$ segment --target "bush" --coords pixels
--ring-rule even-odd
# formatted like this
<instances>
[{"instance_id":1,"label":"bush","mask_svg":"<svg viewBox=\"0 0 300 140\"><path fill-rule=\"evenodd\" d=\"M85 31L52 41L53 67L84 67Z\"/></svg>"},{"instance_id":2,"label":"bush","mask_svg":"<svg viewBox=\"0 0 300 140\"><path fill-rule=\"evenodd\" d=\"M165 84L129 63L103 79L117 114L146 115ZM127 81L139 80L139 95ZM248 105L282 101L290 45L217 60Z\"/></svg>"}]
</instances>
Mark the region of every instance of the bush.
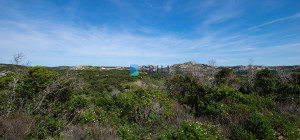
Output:
<instances>
[{"instance_id":1,"label":"bush","mask_svg":"<svg viewBox=\"0 0 300 140\"><path fill-rule=\"evenodd\" d=\"M89 109L85 109L80 111L78 116L77 121L82 124L91 123L98 122L98 116L96 114L95 110L92 108L87 108Z\"/></svg>"},{"instance_id":2,"label":"bush","mask_svg":"<svg viewBox=\"0 0 300 140\"><path fill-rule=\"evenodd\" d=\"M30 67L28 72L24 79L23 83L20 86L19 91L22 95L22 97L27 97L25 98L32 99L33 97L33 95L38 93L42 90L46 88L52 82L58 79L59 75L58 73L53 71L49 71L45 68L43 67L37 66L35 67Z\"/></svg>"},{"instance_id":3,"label":"bush","mask_svg":"<svg viewBox=\"0 0 300 140\"><path fill-rule=\"evenodd\" d=\"M190 88L190 93L191 93L188 99L189 105L190 105L195 108L195 114L196 116L207 115L211 115L209 116L220 114L225 109L222 107L227 107L222 105L221 101L223 101L227 98L233 98L234 100L238 99L236 98L243 95L237 91L237 90L226 87L220 87L204 85L200 85L196 87L195 86L191 87Z\"/></svg>"},{"instance_id":4,"label":"bush","mask_svg":"<svg viewBox=\"0 0 300 140\"><path fill-rule=\"evenodd\" d=\"M238 84L238 82L237 77L235 73L232 69L228 68L225 68L223 69L216 74L215 77L217 85L220 85L218 86L223 85L230 86L230 87L234 85L234 84Z\"/></svg>"},{"instance_id":5,"label":"bush","mask_svg":"<svg viewBox=\"0 0 300 140\"><path fill-rule=\"evenodd\" d=\"M291 79L290 83L297 85L299 85L300 87L300 70L297 71L292 73L291 74Z\"/></svg>"},{"instance_id":6,"label":"bush","mask_svg":"<svg viewBox=\"0 0 300 140\"><path fill-rule=\"evenodd\" d=\"M15 76L16 78L16 74L12 72L9 73L5 76L4 77L0 77L0 89L10 89L12 85L11 84L13 83L14 79Z\"/></svg>"},{"instance_id":7,"label":"bush","mask_svg":"<svg viewBox=\"0 0 300 140\"><path fill-rule=\"evenodd\" d=\"M197 86L196 79L191 76L187 75L185 76L179 75L175 75L174 77L167 81L167 88L170 95L169 96L174 99L181 103L188 103L188 99L189 93L188 88L192 86Z\"/></svg>"},{"instance_id":8,"label":"bush","mask_svg":"<svg viewBox=\"0 0 300 140\"><path fill-rule=\"evenodd\" d=\"M269 114L268 117L271 121L272 127L276 132L277 136L282 136L289 139L295 139L300 138L300 133L296 125L294 124L293 124L276 113L271 113L273 114Z\"/></svg>"},{"instance_id":9,"label":"bush","mask_svg":"<svg viewBox=\"0 0 300 140\"><path fill-rule=\"evenodd\" d=\"M124 125L119 127L117 131L117 135L119 139L130 140L136 140L140 139L139 136L135 135L133 130L136 128L131 127L127 124Z\"/></svg>"},{"instance_id":10,"label":"bush","mask_svg":"<svg viewBox=\"0 0 300 140\"><path fill-rule=\"evenodd\" d=\"M298 99L299 101L300 95L300 86L296 85L289 84L285 84L281 83L281 84L277 86L278 90L278 94L276 96L276 101L280 102L284 102L293 103L297 102Z\"/></svg>"},{"instance_id":11,"label":"bush","mask_svg":"<svg viewBox=\"0 0 300 140\"><path fill-rule=\"evenodd\" d=\"M277 77L273 71L266 69L264 70L258 71L256 74L254 85L254 88L255 86L257 92L261 95L268 95L272 94L277 93L277 86L280 82L278 77Z\"/></svg>"},{"instance_id":12,"label":"bush","mask_svg":"<svg viewBox=\"0 0 300 140\"><path fill-rule=\"evenodd\" d=\"M41 119L37 129L37 135L31 135L31 137L44 138L49 135L54 136L54 135L58 135L61 132L65 125L66 120L65 120L62 118L56 118L52 116L48 115L48 116L41 117Z\"/></svg>"},{"instance_id":13,"label":"bush","mask_svg":"<svg viewBox=\"0 0 300 140\"><path fill-rule=\"evenodd\" d=\"M249 94L253 92L255 90L248 84L242 84L240 88L239 87L239 92L243 93L244 94Z\"/></svg>"},{"instance_id":14,"label":"bush","mask_svg":"<svg viewBox=\"0 0 300 140\"><path fill-rule=\"evenodd\" d=\"M72 110L74 109L78 109L86 107L88 103L88 100L84 97L81 95L77 95L76 97L76 95L72 97L71 98L67 103L68 107L68 109Z\"/></svg>"},{"instance_id":15,"label":"bush","mask_svg":"<svg viewBox=\"0 0 300 140\"><path fill-rule=\"evenodd\" d=\"M158 91L150 89L144 90L146 89L139 89L134 92L124 93L120 95L120 99L117 100L117 103L122 110L122 112L127 112L133 115L133 119L137 122L142 124L149 123L152 121L150 117L153 114L161 115L166 119L171 119L173 115L173 105L169 99L162 95L161 91Z\"/></svg>"},{"instance_id":16,"label":"bush","mask_svg":"<svg viewBox=\"0 0 300 140\"><path fill-rule=\"evenodd\" d=\"M232 137L233 139L244 140L252 140L256 139L256 136L254 135L250 132L246 130L241 126L232 126L233 130L233 132L234 132Z\"/></svg>"},{"instance_id":17,"label":"bush","mask_svg":"<svg viewBox=\"0 0 300 140\"><path fill-rule=\"evenodd\" d=\"M247 124L246 129L253 133L258 139L275 139L274 135L273 137L274 131L272 128L271 122L267 117L263 115L258 113L255 113L251 115L247 122Z\"/></svg>"},{"instance_id":18,"label":"bush","mask_svg":"<svg viewBox=\"0 0 300 140\"><path fill-rule=\"evenodd\" d=\"M176 130L172 130L164 133L166 133L167 134L162 134L162 137L159 139L184 139L188 140L197 139L226 139L225 137L221 135L219 128L210 124L203 124L196 122L190 122L184 121L182 125Z\"/></svg>"}]
</instances>

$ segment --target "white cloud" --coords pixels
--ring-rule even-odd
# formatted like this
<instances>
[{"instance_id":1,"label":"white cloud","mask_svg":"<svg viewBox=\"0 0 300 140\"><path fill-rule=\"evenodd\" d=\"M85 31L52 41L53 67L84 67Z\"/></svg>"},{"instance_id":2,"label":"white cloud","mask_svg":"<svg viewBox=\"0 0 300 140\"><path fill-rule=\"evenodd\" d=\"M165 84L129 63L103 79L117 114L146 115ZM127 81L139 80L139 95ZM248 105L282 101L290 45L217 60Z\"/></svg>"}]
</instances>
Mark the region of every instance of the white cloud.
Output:
<instances>
[{"instance_id":1,"label":"white cloud","mask_svg":"<svg viewBox=\"0 0 300 140\"><path fill-rule=\"evenodd\" d=\"M139 62L149 63L153 62L166 64L178 63L178 61L199 60L204 60L204 62L212 58L220 59L219 63L223 64L235 62L239 62L244 63L246 59L253 57L254 52L266 53L270 50L257 47L260 43L265 41L265 39L271 36L267 34L263 35L251 36L243 34L239 35L227 35L213 34L199 38L190 39L186 38L182 38L174 35L160 33L160 36L149 36L141 34L136 34L129 31L118 31L105 27L98 28L91 26L86 28L82 28L70 25L62 25L58 23L42 21L36 21L29 20L20 22L0 22L0 41L1 57L8 58L19 52L23 52L35 60L31 60L33 64L44 65L42 59L46 65L49 61L56 60L51 65L71 64L76 65L84 63L100 64L106 62L105 58L110 59L116 59L118 65L126 64L135 60ZM277 46L270 49L277 53L288 47L298 47L300 43L287 46ZM107 61L114 65L114 63L108 60ZM100 62L96 61L103 60Z\"/></svg>"},{"instance_id":2,"label":"white cloud","mask_svg":"<svg viewBox=\"0 0 300 140\"><path fill-rule=\"evenodd\" d=\"M251 28L258 28L271 24L276 23L282 21L293 19L298 18L300 17L300 13L299 13L289 16L281 18L280 18L270 21L264 23L253 27Z\"/></svg>"},{"instance_id":3,"label":"white cloud","mask_svg":"<svg viewBox=\"0 0 300 140\"><path fill-rule=\"evenodd\" d=\"M135 59L141 59L138 61L147 63L165 61L163 62L177 63L177 61L185 61L199 59L208 60L212 58L217 58L229 61L218 61L225 64L234 61L244 61L243 55L250 55L254 51L261 51L253 44L259 44L259 42L269 35L257 36L252 36L242 35L238 36L224 35L223 36L214 34L207 36L193 39L183 38L167 34L161 34L158 36L149 36L141 34L136 34L129 31L116 31L105 27L101 28L90 27L88 28L81 28L74 26L63 25L52 22L27 20L20 22L0 22L0 45L2 57L10 57L19 52L23 52L32 58L46 61L50 58L56 60L58 65L62 64L59 60L63 61L63 64L68 64L70 61L74 61L74 65L80 64L84 62L98 64L95 60L86 60L89 59L101 59L108 58L112 59L116 58L119 64L124 64ZM31 60L33 64L37 64L42 65L39 60ZM55 61L50 63L54 65Z\"/></svg>"}]
</instances>

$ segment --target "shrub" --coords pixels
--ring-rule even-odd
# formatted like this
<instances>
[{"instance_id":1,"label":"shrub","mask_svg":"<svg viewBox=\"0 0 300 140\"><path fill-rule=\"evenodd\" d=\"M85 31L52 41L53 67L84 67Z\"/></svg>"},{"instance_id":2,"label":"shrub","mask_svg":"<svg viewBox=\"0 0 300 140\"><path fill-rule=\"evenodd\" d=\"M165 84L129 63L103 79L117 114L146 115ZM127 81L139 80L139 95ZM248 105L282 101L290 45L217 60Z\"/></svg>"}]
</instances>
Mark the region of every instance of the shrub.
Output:
<instances>
[{"instance_id":1,"label":"shrub","mask_svg":"<svg viewBox=\"0 0 300 140\"><path fill-rule=\"evenodd\" d=\"M14 81L14 77L16 77L16 74L12 72L8 73L5 77L0 77L0 89L7 89L11 88L12 85L10 84Z\"/></svg>"},{"instance_id":2,"label":"shrub","mask_svg":"<svg viewBox=\"0 0 300 140\"><path fill-rule=\"evenodd\" d=\"M257 92L261 95L266 95L273 94L277 92L277 86L280 82L278 77L277 77L273 71L266 69L264 70L258 71L256 74L254 85L254 88L255 86Z\"/></svg>"},{"instance_id":3,"label":"shrub","mask_svg":"<svg viewBox=\"0 0 300 140\"><path fill-rule=\"evenodd\" d=\"M233 130L233 134L232 138L234 139L245 140L255 140L256 138L257 137L250 132L246 130L241 126L232 126Z\"/></svg>"},{"instance_id":4,"label":"shrub","mask_svg":"<svg viewBox=\"0 0 300 140\"><path fill-rule=\"evenodd\" d=\"M242 84L240 88L239 87L239 92L243 93L244 94L249 94L253 92L255 90L248 84Z\"/></svg>"},{"instance_id":5,"label":"shrub","mask_svg":"<svg viewBox=\"0 0 300 140\"><path fill-rule=\"evenodd\" d=\"M190 87L190 93L191 93L188 99L189 105L190 105L195 108L196 114L195 113L196 116L207 115L215 115L220 114L223 110L225 106L223 106L220 102L230 97L237 98L234 96L241 96L242 94L237 91L238 90L227 88L229 87L220 87L204 85L198 85L200 86L195 87L197 86Z\"/></svg>"},{"instance_id":6,"label":"shrub","mask_svg":"<svg viewBox=\"0 0 300 140\"><path fill-rule=\"evenodd\" d=\"M163 95L158 89L158 91L150 89L144 90L146 89L139 89L134 92L124 93L120 95L120 99L117 100L119 107L121 107L124 112L132 113L132 114L134 118L133 118L136 122L144 124L145 123L149 123L152 121L150 117L151 114L155 114L159 115L161 114L165 119L169 119L172 118L173 114L173 105L169 99L164 96Z\"/></svg>"},{"instance_id":7,"label":"shrub","mask_svg":"<svg viewBox=\"0 0 300 140\"><path fill-rule=\"evenodd\" d=\"M297 85L299 85L300 87L300 70L297 71L292 73L291 74L291 79L290 83Z\"/></svg>"},{"instance_id":8,"label":"shrub","mask_svg":"<svg viewBox=\"0 0 300 140\"><path fill-rule=\"evenodd\" d=\"M136 134L135 136L133 129L134 131L134 128L129 126L128 124L124 124L124 125L119 127L117 131L117 135L119 139L130 140L136 140L140 139Z\"/></svg>"},{"instance_id":9,"label":"shrub","mask_svg":"<svg viewBox=\"0 0 300 140\"><path fill-rule=\"evenodd\" d=\"M289 84L285 84L281 83L282 84L278 85L278 93L276 97L276 101L280 102L284 102L295 103L295 101L297 101L300 97L300 86L296 85Z\"/></svg>"},{"instance_id":10,"label":"shrub","mask_svg":"<svg viewBox=\"0 0 300 140\"><path fill-rule=\"evenodd\" d=\"M285 138L292 139L296 139L300 137L300 133L296 125L294 124L293 124L276 113L273 113L268 115L268 117L271 121L272 127L276 132L278 137L279 136L281 135L284 136Z\"/></svg>"},{"instance_id":11,"label":"shrub","mask_svg":"<svg viewBox=\"0 0 300 140\"><path fill-rule=\"evenodd\" d=\"M184 121L180 127L176 130L173 130L165 132L167 134L162 134L162 137L159 139L184 139L188 140L195 139L226 139L225 137L221 135L219 128L210 124L203 124L196 122L190 122Z\"/></svg>"},{"instance_id":12,"label":"shrub","mask_svg":"<svg viewBox=\"0 0 300 140\"><path fill-rule=\"evenodd\" d=\"M170 94L169 96L174 99L180 102L181 103L188 103L188 98L187 100L189 93L188 88L192 86L196 86L196 79L189 75L181 76L183 75L175 75L174 77L168 80L166 84L167 84L167 89L168 89Z\"/></svg>"},{"instance_id":13,"label":"shrub","mask_svg":"<svg viewBox=\"0 0 300 140\"><path fill-rule=\"evenodd\" d=\"M107 111L113 110L116 107L113 107L114 103L113 99L108 97L108 95L101 94L97 94L99 95L96 95L91 99L92 103L98 107L100 107Z\"/></svg>"},{"instance_id":14,"label":"shrub","mask_svg":"<svg viewBox=\"0 0 300 140\"><path fill-rule=\"evenodd\" d=\"M91 123L97 122L99 118L98 117L96 114L95 110L93 109L95 108L91 108L91 107L87 109L85 109L80 111L78 116L77 121L82 124Z\"/></svg>"},{"instance_id":15,"label":"shrub","mask_svg":"<svg viewBox=\"0 0 300 140\"><path fill-rule=\"evenodd\" d=\"M37 66L35 67L30 67L28 73L25 77L23 82L20 86L19 92L22 93L22 97L26 97L30 99L32 99L34 94L36 94L47 87L50 83L58 79L59 75L58 73L53 71L49 71L45 68L43 67Z\"/></svg>"},{"instance_id":16,"label":"shrub","mask_svg":"<svg viewBox=\"0 0 300 140\"><path fill-rule=\"evenodd\" d=\"M66 121L62 118L56 118L52 116L48 115L48 116L41 117L37 130L37 135L31 135L31 137L37 137L41 139L42 138L44 138L49 135L54 136L54 135L58 135L62 130L64 126Z\"/></svg>"},{"instance_id":17,"label":"shrub","mask_svg":"<svg viewBox=\"0 0 300 140\"><path fill-rule=\"evenodd\" d=\"M76 95L72 97L71 98L67 103L68 105L68 109L72 110L74 109L78 109L86 107L88 103L88 100L84 97L81 95L77 95L76 97Z\"/></svg>"},{"instance_id":18,"label":"shrub","mask_svg":"<svg viewBox=\"0 0 300 140\"><path fill-rule=\"evenodd\" d=\"M237 77L235 73L232 69L228 68L225 68L223 69L216 74L215 77L217 85L220 85L218 86L222 85L231 86L229 87L233 86L233 85L238 83Z\"/></svg>"},{"instance_id":19,"label":"shrub","mask_svg":"<svg viewBox=\"0 0 300 140\"><path fill-rule=\"evenodd\" d=\"M255 113L251 115L247 122L247 124L246 129L250 131L253 134L259 139L274 139L273 133L274 135L274 130L272 128L271 122L267 117L263 115L258 113Z\"/></svg>"}]
</instances>

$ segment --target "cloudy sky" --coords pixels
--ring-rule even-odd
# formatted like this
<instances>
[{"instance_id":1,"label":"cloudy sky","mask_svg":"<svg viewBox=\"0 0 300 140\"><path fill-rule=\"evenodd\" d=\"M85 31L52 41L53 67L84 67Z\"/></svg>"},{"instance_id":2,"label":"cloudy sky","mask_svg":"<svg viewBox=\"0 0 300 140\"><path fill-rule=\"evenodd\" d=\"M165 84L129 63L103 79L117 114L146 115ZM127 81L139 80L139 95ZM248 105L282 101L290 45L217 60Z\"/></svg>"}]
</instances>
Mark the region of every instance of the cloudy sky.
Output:
<instances>
[{"instance_id":1,"label":"cloudy sky","mask_svg":"<svg viewBox=\"0 0 300 140\"><path fill-rule=\"evenodd\" d=\"M218 65L248 65L251 58L254 65L300 65L300 0L294 0L125 0L48 0L0 0L0 63L10 63L14 55L21 52L25 54L27 59L31 61L31 65L55 66L66 65L72 66L80 65L128 66L134 64L144 65L148 64L159 65L168 65L190 61L205 63L212 59L216 59Z\"/></svg>"}]
</instances>

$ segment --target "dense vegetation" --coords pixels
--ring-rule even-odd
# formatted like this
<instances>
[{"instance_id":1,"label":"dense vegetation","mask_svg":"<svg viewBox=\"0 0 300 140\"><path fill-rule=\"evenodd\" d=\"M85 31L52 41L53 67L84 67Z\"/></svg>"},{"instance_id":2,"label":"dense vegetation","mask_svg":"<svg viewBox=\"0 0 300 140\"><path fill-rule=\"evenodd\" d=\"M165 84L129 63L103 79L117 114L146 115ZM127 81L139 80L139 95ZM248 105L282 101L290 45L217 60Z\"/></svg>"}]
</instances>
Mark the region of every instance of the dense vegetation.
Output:
<instances>
[{"instance_id":1,"label":"dense vegetation","mask_svg":"<svg viewBox=\"0 0 300 140\"><path fill-rule=\"evenodd\" d=\"M286 80L282 80L278 73L267 69L255 72L253 76L241 77L228 68L222 70L215 74L211 84L205 84L197 77L187 73L175 74L152 74L142 73L136 77L129 76L129 70L61 70L53 68L50 70L44 67L25 67L17 65L8 65L0 70L10 70L6 76L0 77L0 139L86 139L299 139L300 117L299 107L300 103L299 71L287 74Z\"/></svg>"}]
</instances>

